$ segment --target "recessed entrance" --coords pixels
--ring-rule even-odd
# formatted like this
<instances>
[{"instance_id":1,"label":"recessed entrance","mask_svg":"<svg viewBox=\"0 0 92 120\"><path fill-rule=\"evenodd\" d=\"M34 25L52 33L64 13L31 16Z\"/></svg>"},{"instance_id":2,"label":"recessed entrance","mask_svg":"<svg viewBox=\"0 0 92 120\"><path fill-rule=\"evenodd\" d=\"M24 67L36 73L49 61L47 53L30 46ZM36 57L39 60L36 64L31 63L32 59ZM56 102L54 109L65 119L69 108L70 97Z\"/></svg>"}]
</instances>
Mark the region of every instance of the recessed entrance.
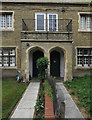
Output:
<instances>
[{"instance_id":1,"label":"recessed entrance","mask_svg":"<svg viewBox=\"0 0 92 120\"><path fill-rule=\"evenodd\" d=\"M36 63L37 59L44 56L44 53L42 51L38 50L34 52L33 55L33 77L37 77L39 72L36 66Z\"/></svg>"},{"instance_id":2,"label":"recessed entrance","mask_svg":"<svg viewBox=\"0 0 92 120\"><path fill-rule=\"evenodd\" d=\"M60 77L60 53L56 51L52 51L51 53L50 60L50 72L52 76Z\"/></svg>"},{"instance_id":3,"label":"recessed entrance","mask_svg":"<svg viewBox=\"0 0 92 120\"><path fill-rule=\"evenodd\" d=\"M62 49L58 47L54 48L50 51L50 75L52 76L64 78L64 53Z\"/></svg>"}]
</instances>

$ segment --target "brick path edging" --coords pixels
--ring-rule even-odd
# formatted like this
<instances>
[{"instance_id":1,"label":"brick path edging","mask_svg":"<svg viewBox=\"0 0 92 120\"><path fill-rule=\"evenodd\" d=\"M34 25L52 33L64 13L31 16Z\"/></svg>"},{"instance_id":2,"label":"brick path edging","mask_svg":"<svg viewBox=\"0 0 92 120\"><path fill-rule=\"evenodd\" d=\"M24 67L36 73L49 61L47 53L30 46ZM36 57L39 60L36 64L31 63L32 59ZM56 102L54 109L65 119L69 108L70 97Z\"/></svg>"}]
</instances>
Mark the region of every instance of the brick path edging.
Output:
<instances>
[{"instance_id":1,"label":"brick path edging","mask_svg":"<svg viewBox=\"0 0 92 120\"><path fill-rule=\"evenodd\" d=\"M55 117L53 109L53 101L52 103L50 96L49 98L48 93L45 93L45 119L55 119Z\"/></svg>"}]
</instances>

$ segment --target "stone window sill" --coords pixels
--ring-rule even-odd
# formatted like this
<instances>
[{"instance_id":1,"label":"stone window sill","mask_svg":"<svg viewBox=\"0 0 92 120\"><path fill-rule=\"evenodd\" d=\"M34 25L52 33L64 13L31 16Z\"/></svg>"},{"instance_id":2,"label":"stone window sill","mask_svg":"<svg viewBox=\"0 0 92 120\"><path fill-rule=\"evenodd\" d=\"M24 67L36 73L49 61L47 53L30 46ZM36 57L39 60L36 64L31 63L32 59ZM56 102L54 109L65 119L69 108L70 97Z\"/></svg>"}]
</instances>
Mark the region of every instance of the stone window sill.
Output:
<instances>
[{"instance_id":1,"label":"stone window sill","mask_svg":"<svg viewBox=\"0 0 92 120\"><path fill-rule=\"evenodd\" d=\"M4 32L9 31L14 31L14 28L10 29L0 29L0 31Z\"/></svg>"},{"instance_id":2,"label":"stone window sill","mask_svg":"<svg viewBox=\"0 0 92 120\"><path fill-rule=\"evenodd\" d=\"M17 69L17 66L12 67L10 66L11 67L7 66L9 67L0 66L0 69Z\"/></svg>"},{"instance_id":3,"label":"stone window sill","mask_svg":"<svg viewBox=\"0 0 92 120\"><path fill-rule=\"evenodd\" d=\"M92 30L86 30L78 29L78 32L88 32L88 33L92 32Z\"/></svg>"},{"instance_id":4,"label":"stone window sill","mask_svg":"<svg viewBox=\"0 0 92 120\"><path fill-rule=\"evenodd\" d=\"M88 67L76 66L75 69L92 69L92 66Z\"/></svg>"}]
</instances>

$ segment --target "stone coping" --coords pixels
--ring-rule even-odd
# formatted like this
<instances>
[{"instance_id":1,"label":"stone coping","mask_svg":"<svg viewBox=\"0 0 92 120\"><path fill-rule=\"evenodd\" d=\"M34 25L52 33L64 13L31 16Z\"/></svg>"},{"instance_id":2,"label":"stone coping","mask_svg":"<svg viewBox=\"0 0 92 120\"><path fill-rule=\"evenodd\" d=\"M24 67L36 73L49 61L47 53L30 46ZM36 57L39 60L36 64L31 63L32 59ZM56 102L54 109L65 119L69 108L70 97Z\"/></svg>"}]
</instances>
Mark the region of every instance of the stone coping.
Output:
<instances>
[{"instance_id":1,"label":"stone coping","mask_svg":"<svg viewBox=\"0 0 92 120\"><path fill-rule=\"evenodd\" d=\"M91 2L91 0L0 0L0 2L12 2L16 3L16 2L29 3L81 3L82 4Z\"/></svg>"}]
</instances>

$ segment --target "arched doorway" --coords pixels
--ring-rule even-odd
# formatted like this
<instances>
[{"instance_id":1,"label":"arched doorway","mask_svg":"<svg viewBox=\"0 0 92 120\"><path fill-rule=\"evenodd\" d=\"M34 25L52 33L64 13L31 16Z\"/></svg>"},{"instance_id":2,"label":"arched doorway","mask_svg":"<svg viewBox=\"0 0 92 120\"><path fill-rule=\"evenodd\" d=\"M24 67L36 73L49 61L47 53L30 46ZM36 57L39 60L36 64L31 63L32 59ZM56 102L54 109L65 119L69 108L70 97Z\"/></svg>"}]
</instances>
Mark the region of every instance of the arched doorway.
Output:
<instances>
[{"instance_id":1,"label":"arched doorway","mask_svg":"<svg viewBox=\"0 0 92 120\"><path fill-rule=\"evenodd\" d=\"M56 47L54 49L53 47L50 51L50 74L51 76L60 77L64 79L64 69L65 65L64 60L64 52L62 48Z\"/></svg>"},{"instance_id":2,"label":"arched doorway","mask_svg":"<svg viewBox=\"0 0 92 120\"><path fill-rule=\"evenodd\" d=\"M37 59L44 56L44 53L42 51L38 50L34 52L33 55L33 77L37 77L39 72L37 68L36 63Z\"/></svg>"},{"instance_id":3,"label":"arched doorway","mask_svg":"<svg viewBox=\"0 0 92 120\"><path fill-rule=\"evenodd\" d=\"M44 57L45 52L44 48L40 46L41 47L37 46L33 46L29 47L26 51L27 55L26 54L27 59L26 57L27 60L26 61L27 66L26 64L26 71L25 69L26 75L26 79L30 80L28 79L31 77L32 78L37 76L38 75L36 67L36 60L41 57ZM33 66L34 66L34 67L33 68Z\"/></svg>"}]
</instances>

